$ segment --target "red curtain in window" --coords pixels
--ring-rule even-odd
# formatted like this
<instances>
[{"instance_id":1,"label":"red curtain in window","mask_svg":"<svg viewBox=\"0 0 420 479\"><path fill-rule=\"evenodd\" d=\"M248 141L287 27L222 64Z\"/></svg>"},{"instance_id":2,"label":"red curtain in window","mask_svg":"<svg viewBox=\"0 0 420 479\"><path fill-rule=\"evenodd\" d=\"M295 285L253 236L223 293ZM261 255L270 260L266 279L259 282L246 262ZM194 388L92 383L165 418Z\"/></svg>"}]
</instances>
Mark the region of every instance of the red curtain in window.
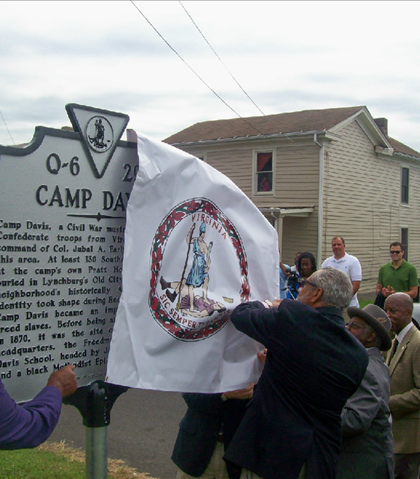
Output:
<instances>
[{"instance_id":1,"label":"red curtain in window","mask_svg":"<svg viewBox=\"0 0 420 479\"><path fill-rule=\"evenodd\" d=\"M272 157L272 153L270 152L268 153L258 153L257 156L257 170L258 172L262 171L269 161L271 161Z\"/></svg>"}]
</instances>

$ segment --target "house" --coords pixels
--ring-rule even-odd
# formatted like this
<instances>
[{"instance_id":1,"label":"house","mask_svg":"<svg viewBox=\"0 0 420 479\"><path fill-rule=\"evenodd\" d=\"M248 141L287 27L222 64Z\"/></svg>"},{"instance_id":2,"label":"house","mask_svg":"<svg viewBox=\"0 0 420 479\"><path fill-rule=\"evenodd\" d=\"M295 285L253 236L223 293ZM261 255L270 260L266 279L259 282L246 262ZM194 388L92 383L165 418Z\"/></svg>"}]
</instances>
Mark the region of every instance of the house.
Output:
<instances>
[{"instance_id":1,"label":"house","mask_svg":"<svg viewBox=\"0 0 420 479\"><path fill-rule=\"evenodd\" d=\"M374 292L379 267L389 261L389 242L401 240L405 244L406 258L420 270L420 153L388 136L388 121L384 118L375 120L365 106L302 111L255 117L200 122L171 136L164 141L204 160L235 182L263 213L277 230L282 261L292 264L296 251L310 251L316 256L318 265L331 254L330 241L335 234L345 238L347 252L358 257L364 273L360 292Z\"/></svg>"}]
</instances>

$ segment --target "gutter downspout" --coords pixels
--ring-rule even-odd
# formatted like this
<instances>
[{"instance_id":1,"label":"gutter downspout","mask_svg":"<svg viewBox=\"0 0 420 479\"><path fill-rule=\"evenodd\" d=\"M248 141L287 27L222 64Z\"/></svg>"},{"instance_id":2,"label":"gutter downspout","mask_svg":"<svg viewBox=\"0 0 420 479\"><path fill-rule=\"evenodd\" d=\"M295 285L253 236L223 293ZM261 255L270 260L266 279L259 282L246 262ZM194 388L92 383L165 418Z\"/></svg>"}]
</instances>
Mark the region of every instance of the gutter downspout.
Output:
<instances>
[{"instance_id":1,"label":"gutter downspout","mask_svg":"<svg viewBox=\"0 0 420 479\"><path fill-rule=\"evenodd\" d=\"M323 198L324 176L324 146L317 141L317 135L315 132L313 140L316 145L320 148L319 153L319 181L318 204L318 230L317 253L317 268L319 269L322 263L321 253L322 255L322 244L323 222Z\"/></svg>"}]
</instances>

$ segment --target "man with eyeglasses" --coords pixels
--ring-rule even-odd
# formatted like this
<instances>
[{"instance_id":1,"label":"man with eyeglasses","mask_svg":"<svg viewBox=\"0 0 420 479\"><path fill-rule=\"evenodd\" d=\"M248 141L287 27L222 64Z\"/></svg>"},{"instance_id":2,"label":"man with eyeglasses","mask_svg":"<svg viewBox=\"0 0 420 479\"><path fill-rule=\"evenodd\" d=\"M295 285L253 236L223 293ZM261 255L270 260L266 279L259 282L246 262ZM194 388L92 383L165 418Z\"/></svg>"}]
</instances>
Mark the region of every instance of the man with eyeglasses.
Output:
<instances>
[{"instance_id":1,"label":"man with eyeglasses","mask_svg":"<svg viewBox=\"0 0 420 479\"><path fill-rule=\"evenodd\" d=\"M348 399L341 414L343 443L339 461L337 479L390 479L394 478L393 469L393 439L389 406L390 388L390 374L381 351L388 351L391 347L391 339L389 333L391 326L391 322L384 310L373 304L369 304L363 309L351 307L347 310L350 320L346 325L347 329L357 338L366 349L369 357L369 363L364 377L356 392Z\"/></svg>"},{"instance_id":2,"label":"man with eyeglasses","mask_svg":"<svg viewBox=\"0 0 420 479\"><path fill-rule=\"evenodd\" d=\"M243 303L235 308L231 315L231 321L236 328L259 342L267 348L264 369L254 392L254 396L225 454L225 459L242 468L241 479L255 479L259 477L266 479L334 479L341 442L341 412L347 400L357 389L364 375L368 362L367 350L346 330L341 311L349 305L353 292L352 284L347 274L337 269L326 268L317 271L301 282L297 301L288 299L262 302L256 301Z\"/></svg>"},{"instance_id":3,"label":"man with eyeglasses","mask_svg":"<svg viewBox=\"0 0 420 479\"><path fill-rule=\"evenodd\" d=\"M407 294L413 299L417 297L418 293L418 279L416 267L404 260L404 250L401 242L394 242L390 244L390 250L391 262L384 265L380 268L376 288L376 295L382 293L383 297L386 298L397 292L403 292Z\"/></svg>"}]
</instances>

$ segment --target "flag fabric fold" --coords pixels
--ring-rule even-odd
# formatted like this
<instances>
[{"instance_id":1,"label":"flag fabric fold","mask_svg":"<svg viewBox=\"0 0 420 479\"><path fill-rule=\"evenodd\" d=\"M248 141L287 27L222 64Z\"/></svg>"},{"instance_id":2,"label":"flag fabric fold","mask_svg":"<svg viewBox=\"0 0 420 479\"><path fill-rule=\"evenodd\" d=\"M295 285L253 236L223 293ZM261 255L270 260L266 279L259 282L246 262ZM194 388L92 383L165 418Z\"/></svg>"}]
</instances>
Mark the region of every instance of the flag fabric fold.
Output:
<instances>
[{"instance_id":1,"label":"flag fabric fold","mask_svg":"<svg viewBox=\"0 0 420 479\"><path fill-rule=\"evenodd\" d=\"M278 296L278 252L277 233L247 196L228 178L201 160L169 145L151 140L139 134L137 138L139 162L139 169L127 207L127 213L122 280L122 293L117 312L108 360L107 382L131 387L166 391L216 393L238 389L258 380L262 367L256 356L262 346L235 329L228 319L232 309L242 301L271 299Z\"/></svg>"}]
</instances>

